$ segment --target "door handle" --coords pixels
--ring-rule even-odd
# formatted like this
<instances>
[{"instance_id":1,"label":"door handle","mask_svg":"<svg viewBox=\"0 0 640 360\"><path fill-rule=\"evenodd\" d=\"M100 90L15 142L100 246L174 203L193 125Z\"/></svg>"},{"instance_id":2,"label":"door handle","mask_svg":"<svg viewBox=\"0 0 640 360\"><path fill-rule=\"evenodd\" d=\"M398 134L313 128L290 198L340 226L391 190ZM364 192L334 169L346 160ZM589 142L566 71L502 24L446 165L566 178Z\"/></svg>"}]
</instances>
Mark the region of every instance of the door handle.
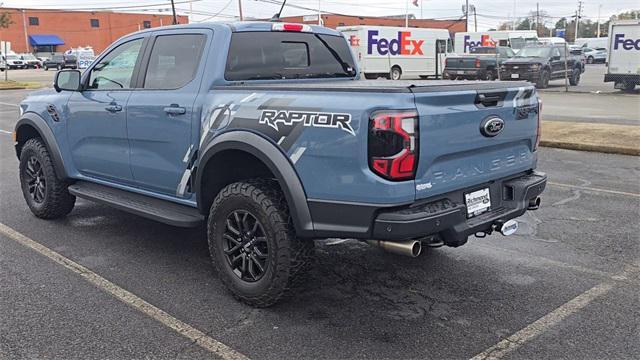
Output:
<instances>
[{"instance_id":1,"label":"door handle","mask_svg":"<svg viewBox=\"0 0 640 360\"><path fill-rule=\"evenodd\" d=\"M167 114L174 115L181 115L186 113L186 109L183 107L181 107L177 104L172 104L169 106L164 108L164 110Z\"/></svg>"},{"instance_id":2,"label":"door handle","mask_svg":"<svg viewBox=\"0 0 640 360\"><path fill-rule=\"evenodd\" d=\"M117 104L111 104L104 108L108 111L112 113L113 113L117 112L122 111L122 106Z\"/></svg>"}]
</instances>

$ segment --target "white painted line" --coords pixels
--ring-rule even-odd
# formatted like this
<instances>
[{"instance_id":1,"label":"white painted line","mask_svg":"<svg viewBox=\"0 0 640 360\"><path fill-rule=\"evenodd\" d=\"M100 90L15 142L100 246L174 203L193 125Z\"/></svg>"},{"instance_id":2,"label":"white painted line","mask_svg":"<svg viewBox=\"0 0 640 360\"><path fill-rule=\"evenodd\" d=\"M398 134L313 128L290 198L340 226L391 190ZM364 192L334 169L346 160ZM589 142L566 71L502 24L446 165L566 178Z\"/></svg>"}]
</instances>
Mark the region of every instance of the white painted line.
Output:
<instances>
[{"instance_id":1,"label":"white painted line","mask_svg":"<svg viewBox=\"0 0 640 360\"><path fill-rule=\"evenodd\" d=\"M306 149L306 147L300 147L295 150L295 151L290 157L291 160L294 165L300 158Z\"/></svg>"},{"instance_id":2,"label":"white painted line","mask_svg":"<svg viewBox=\"0 0 640 360\"><path fill-rule=\"evenodd\" d=\"M207 350L223 359L248 359L246 356L227 346L188 324L183 322L132 293L122 288L81 265L44 246L7 226L0 222L0 233L22 245L33 250L70 270L84 278L84 279L100 289L112 295L117 299L148 316L156 320L165 326L171 329Z\"/></svg>"},{"instance_id":3,"label":"white painted line","mask_svg":"<svg viewBox=\"0 0 640 360\"><path fill-rule=\"evenodd\" d=\"M553 182L547 182L547 184L560 187L571 188L583 190L587 191L607 193L621 195L636 197L640 197L640 194L613 190L604 189L588 187L575 185L566 184Z\"/></svg>"},{"instance_id":4,"label":"white painted line","mask_svg":"<svg viewBox=\"0 0 640 360\"><path fill-rule=\"evenodd\" d=\"M0 102L0 105L10 106L15 107L19 107L19 105L18 104L14 104L10 103Z\"/></svg>"},{"instance_id":5,"label":"white painted line","mask_svg":"<svg viewBox=\"0 0 640 360\"><path fill-rule=\"evenodd\" d=\"M10 136L13 132L12 131L0 130L0 133L5 134L9 134Z\"/></svg>"},{"instance_id":6,"label":"white painted line","mask_svg":"<svg viewBox=\"0 0 640 360\"><path fill-rule=\"evenodd\" d=\"M595 286L560 306L548 314L544 316L491 347L471 358L471 360L491 360L501 359L526 343L530 340L535 338L585 307L599 297L607 293L613 288L615 281L606 281ZM640 271L638 264L630 264L625 267L624 271L614 277L622 280L627 279L630 273Z\"/></svg>"}]
</instances>

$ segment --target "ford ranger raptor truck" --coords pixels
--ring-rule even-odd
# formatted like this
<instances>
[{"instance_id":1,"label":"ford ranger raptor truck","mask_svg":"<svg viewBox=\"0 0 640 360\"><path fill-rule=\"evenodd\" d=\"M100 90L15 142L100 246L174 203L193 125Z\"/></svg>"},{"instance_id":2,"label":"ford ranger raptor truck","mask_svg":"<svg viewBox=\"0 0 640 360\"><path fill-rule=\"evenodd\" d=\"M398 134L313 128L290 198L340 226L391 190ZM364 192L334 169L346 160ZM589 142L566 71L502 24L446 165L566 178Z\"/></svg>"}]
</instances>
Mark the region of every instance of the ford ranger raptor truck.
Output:
<instances>
[{"instance_id":1,"label":"ford ranger raptor truck","mask_svg":"<svg viewBox=\"0 0 640 360\"><path fill-rule=\"evenodd\" d=\"M309 265L315 239L352 238L410 256L418 256L423 243L462 246L470 235L498 232L509 235L517 229L516 218L538 207L547 176L535 171L538 153L540 104L534 87L525 82L361 81L346 39L333 29L299 24L264 22L242 22L230 24L193 24L150 29L123 36L100 55L86 71L64 70L57 73L54 88L33 93L20 104L21 114L14 131L22 192L29 208L38 218L55 219L72 212L77 196L175 226L196 227L206 223L210 255L222 281L237 299L254 306L270 306L292 291Z\"/></svg>"}]
</instances>

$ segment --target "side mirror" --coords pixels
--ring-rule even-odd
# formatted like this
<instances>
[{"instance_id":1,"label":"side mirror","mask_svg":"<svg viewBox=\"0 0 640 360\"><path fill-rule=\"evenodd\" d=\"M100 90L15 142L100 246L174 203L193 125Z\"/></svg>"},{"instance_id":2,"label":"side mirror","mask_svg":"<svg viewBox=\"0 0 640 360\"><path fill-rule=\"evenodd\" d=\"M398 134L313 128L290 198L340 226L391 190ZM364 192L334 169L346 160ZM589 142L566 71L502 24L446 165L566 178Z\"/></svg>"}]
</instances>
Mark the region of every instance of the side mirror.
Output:
<instances>
[{"instance_id":1,"label":"side mirror","mask_svg":"<svg viewBox=\"0 0 640 360\"><path fill-rule=\"evenodd\" d=\"M561 56L552 56L552 60L556 61L561 59Z\"/></svg>"},{"instance_id":2,"label":"side mirror","mask_svg":"<svg viewBox=\"0 0 640 360\"><path fill-rule=\"evenodd\" d=\"M79 70L61 70L56 73L54 84L54 87L57 92L60 92L64 90L69 91L80 91L81 74Z\"/></svg>"}]
</instances>

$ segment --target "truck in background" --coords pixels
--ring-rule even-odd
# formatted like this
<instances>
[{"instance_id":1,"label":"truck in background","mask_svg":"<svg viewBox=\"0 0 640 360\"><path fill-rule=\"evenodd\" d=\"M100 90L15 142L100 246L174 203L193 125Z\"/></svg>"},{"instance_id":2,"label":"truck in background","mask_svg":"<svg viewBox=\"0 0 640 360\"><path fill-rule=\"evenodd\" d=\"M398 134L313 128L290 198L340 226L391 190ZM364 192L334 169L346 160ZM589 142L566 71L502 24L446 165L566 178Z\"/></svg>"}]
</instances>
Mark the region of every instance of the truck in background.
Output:
<instances>
[{"instance_id":1,"label":"truck in background","mask_svg":"<svg viewBox=\"0 0 640 360\"><path fill-rule=\"evenodd\" d=\"M79 69L84 69L88 67L96 58L95 53L92 47L88 46L84 47L72 48L64 53L66 55L74 55L77 60L77 65Z\"/></svg>"},{"instance_id":2,"label":"truck in background","mask_svg":"<svg viewBox=\"0 0 640 360\"><path fill-rule=\"evenodd\" d=\"M511 47L515 52L527 45L534 45L538 43L538 37L535 30L524 30L522 31L496 31L474 32L459 32L455 34L455 53L460 54L469 53L471 49L480 46L500 46Z\"/></svg>"},{"instance_id":3,"label":"truck in background","mask_svg":"<svg viewBox=\"0 0 640 360\"><path fill-rule=\"evenodd\" d=\"M640 84L640 20L622 20L610 23L609 36L607 70L605 74L604 82L614 82L615 89L621 89L629 92L634 90L637 85Z\"/></svg>"},{"instance_id":4,"label":"truck in background","mask_svg":"<svg viewBox=\"0 0 640 360\"><path fill-rule=\"evenodd\" d=\"M357 60L360 73L367 79L382 77L398 80L404 77L415 77L426 78L432 76L440 76L444 67L444 59L451 50L451 39L447 29L428 29L374 26L347 26L336 29L344 34Z\"/></svg>"},{"instance_id":5,"label":"truck in background","mask_svg":"<svg viewBox=\"0 0 640 360\"><path fill-rule=\"evenodd\" d=\"M598 38L578 38L574 41L574 45L595 49L603 48L607 48L608 42L609 41L608 37L602 37Z\"/></svg>"}]
</instances>

